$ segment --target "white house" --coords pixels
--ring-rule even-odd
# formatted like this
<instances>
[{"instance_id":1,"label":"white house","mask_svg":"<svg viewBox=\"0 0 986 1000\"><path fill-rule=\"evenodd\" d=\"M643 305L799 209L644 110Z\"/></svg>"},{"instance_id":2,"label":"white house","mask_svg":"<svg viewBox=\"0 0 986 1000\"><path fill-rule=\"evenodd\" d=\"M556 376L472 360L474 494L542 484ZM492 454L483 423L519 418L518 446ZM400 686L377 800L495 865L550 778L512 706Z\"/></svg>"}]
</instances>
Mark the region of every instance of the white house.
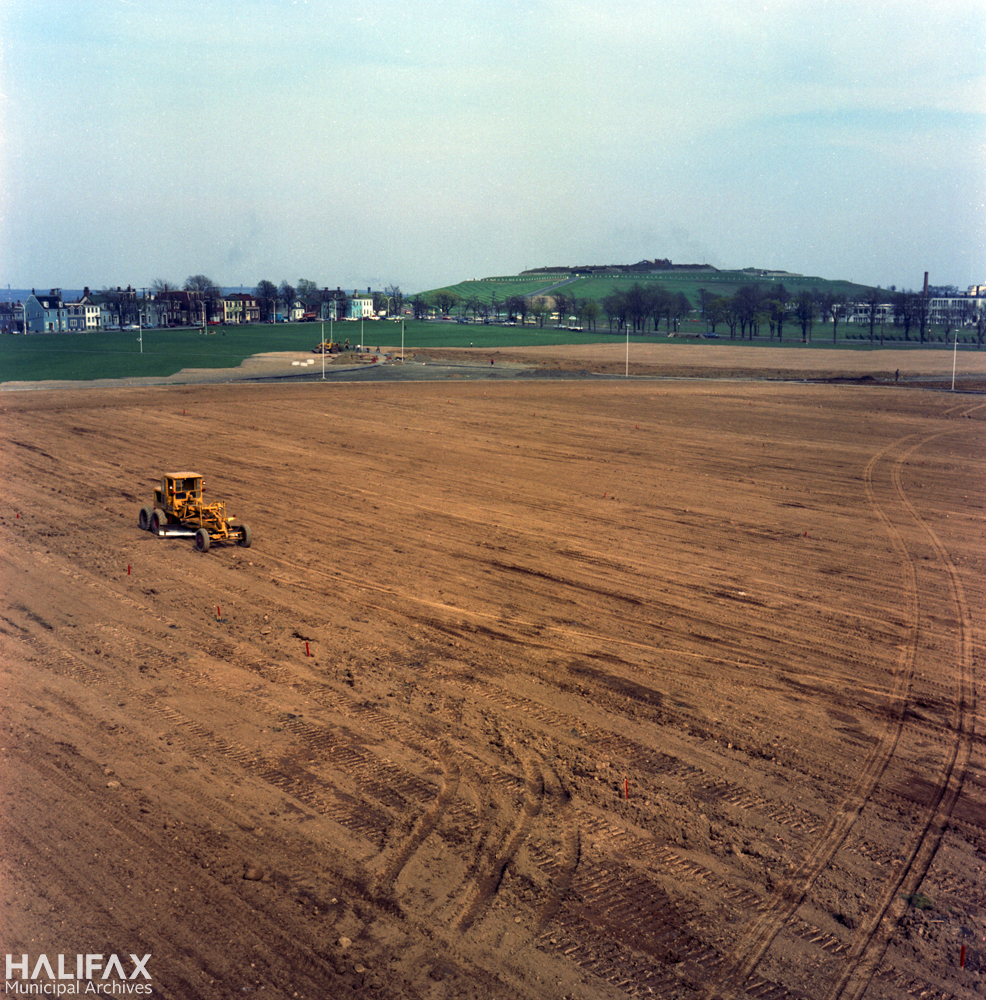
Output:
<instances>
[{"instance_id":1,"label":"white house","mask_svg":"<svg viewBox=\"0 0 986 1000\"><path fill-rule=\"evenodd\" d=\"M66 316L66 329L70 332L88 331L100 329L100 307L91 301L87 293L77 301L63 304Z\"/></svg>"}]
</instances>

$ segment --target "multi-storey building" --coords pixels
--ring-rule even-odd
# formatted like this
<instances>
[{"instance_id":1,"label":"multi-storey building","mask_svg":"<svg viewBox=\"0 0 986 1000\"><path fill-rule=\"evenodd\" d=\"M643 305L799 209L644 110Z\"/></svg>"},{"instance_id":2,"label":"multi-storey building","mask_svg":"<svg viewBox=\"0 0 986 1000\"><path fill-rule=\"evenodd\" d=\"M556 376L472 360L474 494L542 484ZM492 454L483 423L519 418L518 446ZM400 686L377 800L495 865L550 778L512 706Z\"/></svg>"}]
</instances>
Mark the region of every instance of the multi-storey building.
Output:
<instances>
[{"instance_id":1,"label":"multi-storey building","mask_svg":"<svg viewBox=\"0 0 986 1000\"><path fill-rule=\"evenodd\" d=\"M61 333L67 331L67 314L61 296L60 289L51 289L49 294L36 293L32 288L32 294L26 299L26 333Z\"/></svg>"},{"instance_id":2,"label":"multi-storey building","mask_svg":"<svg viewBox=\"0 0 986 1000\"><path fill-rule=\"evenodd\" d=\"M223 297L220 301L223 322L231 324L257 323L260 318L260 309L258 301L255 296L242 293L234 293Z\"/></svg>"},{"instance_id":3,"label":"multi-storey building","mask_svg":"<svg viewBox=\"0 0 986 1000\"><path fill-rule=\"evenodd\" d=\"M374 316L373 301L372 293L362 294L355 291L349 302L349 308L348 319L364 319Z\"/></svg>"}]
</instances>

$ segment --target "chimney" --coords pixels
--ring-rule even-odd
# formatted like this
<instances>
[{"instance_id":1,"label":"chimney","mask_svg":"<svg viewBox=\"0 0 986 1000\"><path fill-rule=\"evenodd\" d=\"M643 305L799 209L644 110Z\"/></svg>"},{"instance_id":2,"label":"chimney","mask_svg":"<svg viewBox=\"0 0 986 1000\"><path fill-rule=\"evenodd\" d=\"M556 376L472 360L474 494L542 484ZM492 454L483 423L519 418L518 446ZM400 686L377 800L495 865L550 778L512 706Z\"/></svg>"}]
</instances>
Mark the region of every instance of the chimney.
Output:
<instances>
[{"instance_id":1,"label":"chimney","mask_svg":"<svg viewBox=\"0 0 986 1000\"><path fill-rule=\"evenodd\" d=\"M924 279L923 294L926 299L928 295L928 286L929 272L924 272Z\"/></svg>"}]
</instances>

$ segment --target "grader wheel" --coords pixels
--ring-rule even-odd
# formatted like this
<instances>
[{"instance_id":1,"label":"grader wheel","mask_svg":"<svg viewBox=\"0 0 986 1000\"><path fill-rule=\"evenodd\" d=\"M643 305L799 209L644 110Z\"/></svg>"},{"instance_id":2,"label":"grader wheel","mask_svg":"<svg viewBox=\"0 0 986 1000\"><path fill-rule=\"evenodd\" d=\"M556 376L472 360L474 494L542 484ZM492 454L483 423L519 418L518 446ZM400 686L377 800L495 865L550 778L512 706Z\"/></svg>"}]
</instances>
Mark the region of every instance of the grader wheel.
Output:
<instances>
[{"instance_id":1,"label":"grader wheel","mask_svg":"<svg viewBox=\"0 0 986 1000\"><path fill-rule=\"evenodd\" d=\"M144 506L140 510L138 520L139 526L141 530L149 530L151 523L152 508Z\"/></svg>"},{"instance_id":2,"label":"grader wheel","mask_svg":"<svg viewBox=\"0 0 986 1000\"><path fill-rule=\"evenodd\" d=\"M240 525L242 532L242 537L239 542L240 545L244 547L250 547L252 544L252 533L250 527L245 523Z\"/></svg>"},{"instance_id":3,"label":"grader wheel","mask_svg":"<svg viewBox=\"0 0 986 1000\"><path fill-rule=\"evenodd\" d=\"M161 508L155 508L151 514L150 523L150 530L156 534L159 534L163 528L167 527L168 519L166 514Z\"/></svg>"},{"instance_id":4,"label":"grader wheel","mask_svg":"<svg viewBox=\"0 0 986 1000\"><path fill-rule=\"evenodd\" d=\"M206 529L201 528L196 531L195 538L195 546L197 550L203 553L209 551L211 541L209 533Z\"/></svg>"}]
</instances>

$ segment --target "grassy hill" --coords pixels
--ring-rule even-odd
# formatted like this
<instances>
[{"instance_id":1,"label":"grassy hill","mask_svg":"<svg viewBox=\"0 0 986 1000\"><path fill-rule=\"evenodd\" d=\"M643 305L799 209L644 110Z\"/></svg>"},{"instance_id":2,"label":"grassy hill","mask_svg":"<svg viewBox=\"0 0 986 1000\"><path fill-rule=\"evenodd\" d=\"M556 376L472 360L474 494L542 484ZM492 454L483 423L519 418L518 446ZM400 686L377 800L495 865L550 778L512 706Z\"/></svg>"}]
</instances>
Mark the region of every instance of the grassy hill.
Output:
<instances>
[{"instance_id":1,"label":"grassy hill","mask_svg":"<svg viewBox=\"0 0 986 1000\"><path fill-rule=\"evenodd\" d=\"M815 291L825 290L854 299L862 299L871 287L842 280L832 280L819 277L755 270L724 270L704 269L692 271L682 269L650 272L627 272L583 274L561 270L556 272L492 277L465 281L432 290L423 294L430 295L440 291L451 291L465 299L475 298L484 303L502 302L509 297L517 295L528 297L551 294L551 290L562 285L566 294L577 298L598 300L610 294L614 288L628 287L635 282L642 284L658 283L672 293L684 292L695 307L699 301L699 288L723 297L733 296L742 285L757 284L772 290L782 283L793 296L806 288Z\"/></svg>"}]
</instances>

